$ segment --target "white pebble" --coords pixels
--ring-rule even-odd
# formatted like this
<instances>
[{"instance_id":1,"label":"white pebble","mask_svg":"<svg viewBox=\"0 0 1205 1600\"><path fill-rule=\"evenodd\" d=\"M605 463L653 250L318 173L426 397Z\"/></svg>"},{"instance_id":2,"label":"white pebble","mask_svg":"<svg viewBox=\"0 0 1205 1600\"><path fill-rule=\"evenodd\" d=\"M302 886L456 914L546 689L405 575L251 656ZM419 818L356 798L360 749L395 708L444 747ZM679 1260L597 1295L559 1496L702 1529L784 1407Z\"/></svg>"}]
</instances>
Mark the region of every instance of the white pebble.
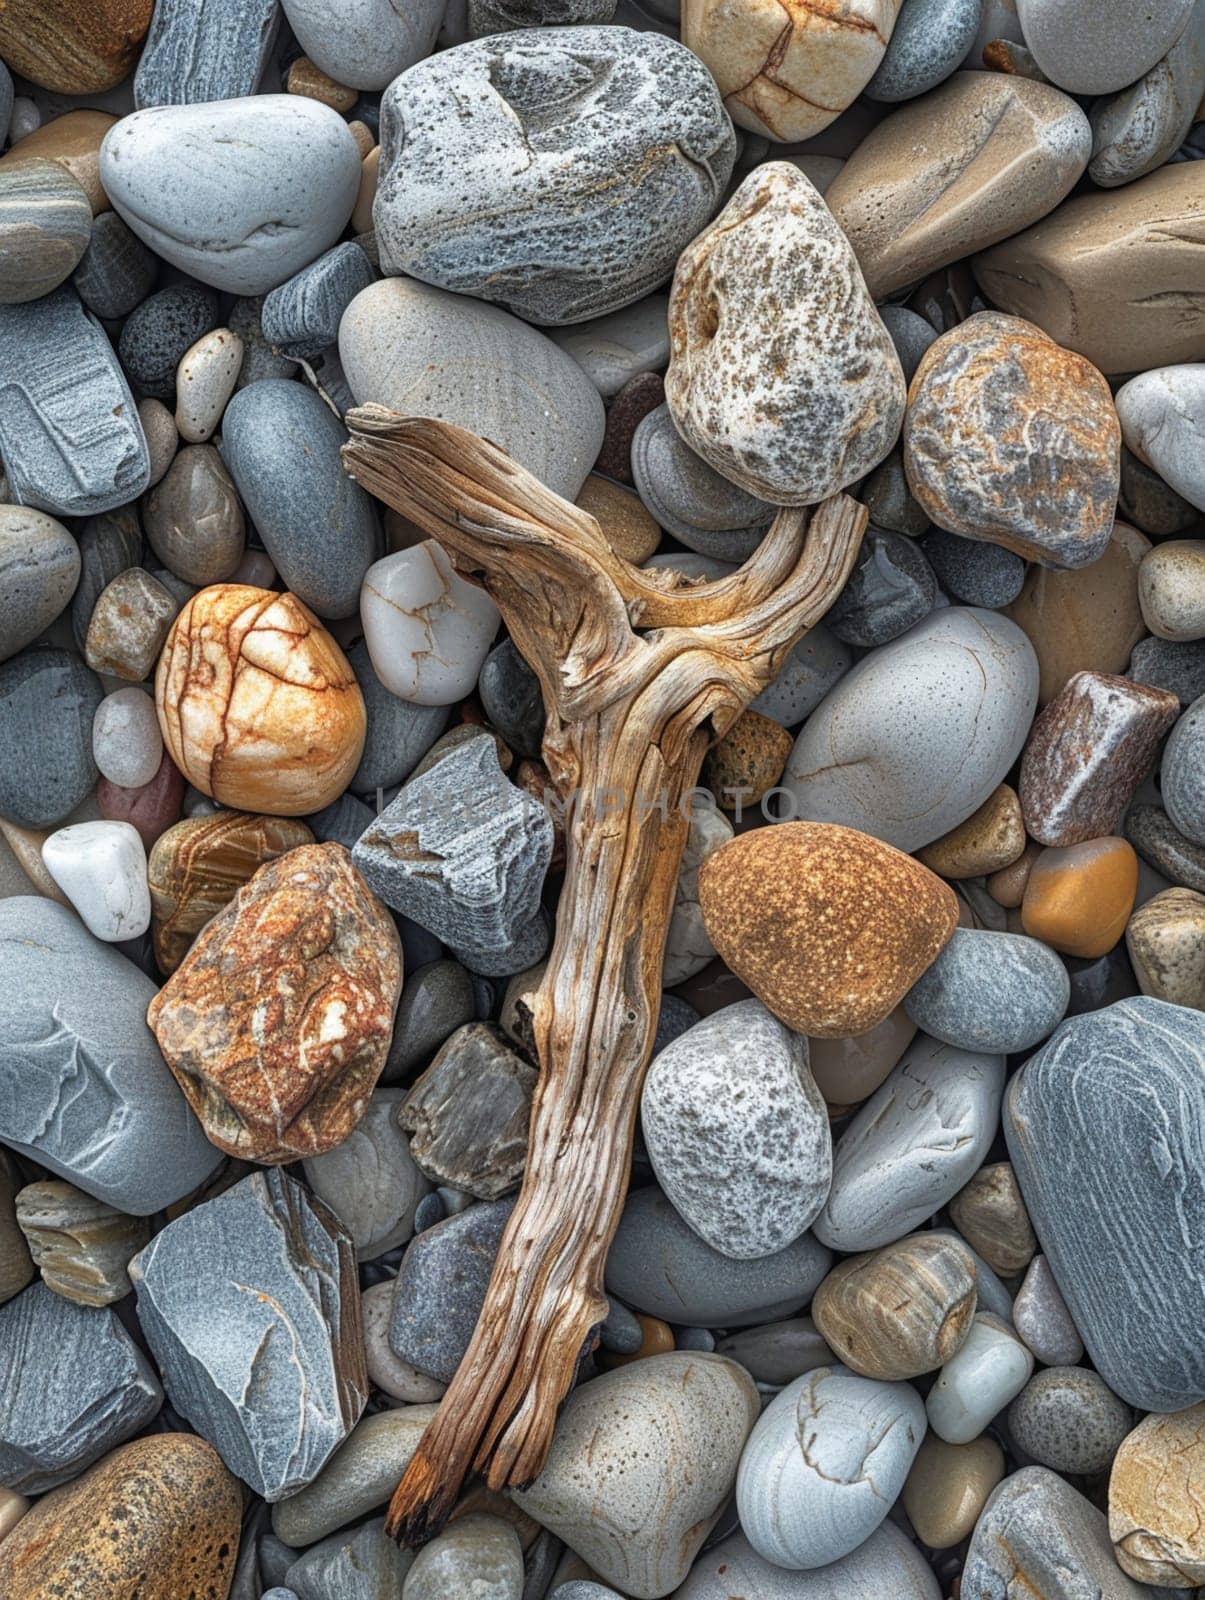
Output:
<instances>
[{"instance_id":1,"label":"white pebble","mask_svg":"<svg viewBox=\"0 0 1205 1600\"><path fill-rule=\"evenodd\" d=\"M98 708L93 721L92 736L93 757L102 775L112 783L128 788L137 788L149 783L159 769L163 753L163 743L153 700L140 686L127 686L105 697Z\"/></svg>"},{"instance_id":2,"label":"white pebble","mask_svg":"<svg viewBox=\"0 0 1205 1600\"><path fill-rule=\"evenodd\" d=\"M1010 1326L989 1312L975 1315L970 1333L956 1354L944 1365L925 1402L929 1423L938 1436L950 1444L966 1444L979 1436L994 1417L1023 1389L1034 1369L1034 1357Z\"/></svg>"},{"instance_id":3,"label":"white pebble","mask_svg":"<svg viewBox=\"0 0 1205 1600\"><path fill-rule=\"evenodd\" d=\"M199 443L208 440L217 427L234 389L242 363L244 346L240 337L227 328L219 328L207 333L187 350L177 367L176 382L177 405L175 419L179 434L188 442Z\"/></svg>"},{"instance_id":4,"label":"white pebble","mask_svg":"<svg viewBox=\"0 0 1205 1600\"><path fill-rule=\"evenodd\" d=\"M396 696L423 705L451 705L472 691L499 624L499 611L484 590L458 576L441 544L427 540L382 559L368 569L361 592L361 620L372 665L383 686Z\"/></svg>"},{"instance_id":5,"label":"white pebble","mask_svg":"<svg viewBox=\"0 0 1205 1600\"><path fill-rule=\"evenodd\" d=\"M42 859L48 871L94 936L109 943L137 938L149 928L151 914L146 855L140 835L129 822L95 821L66 826L49 835L42 845Z\"/></svg>"}]
</instances>

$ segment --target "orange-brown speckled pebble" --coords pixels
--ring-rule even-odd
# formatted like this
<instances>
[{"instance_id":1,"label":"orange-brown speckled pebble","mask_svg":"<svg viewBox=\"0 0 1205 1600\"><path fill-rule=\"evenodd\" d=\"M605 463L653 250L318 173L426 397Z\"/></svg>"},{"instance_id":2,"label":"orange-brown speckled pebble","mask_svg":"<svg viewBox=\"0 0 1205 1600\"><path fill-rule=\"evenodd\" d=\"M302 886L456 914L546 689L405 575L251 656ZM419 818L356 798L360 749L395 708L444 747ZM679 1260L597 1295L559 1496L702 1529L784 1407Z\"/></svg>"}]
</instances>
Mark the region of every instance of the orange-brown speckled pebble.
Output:
<instances>
[{"instance_id":1,"label":"orange-brown speckled pebble","mask_svg":"<svg viewBox=\"0 0 1205 1600\"><path fill-rule=\"evenodd\" d=\"M637 565L641 564L655 552L660 541L661 530L653 517L633 491L597 473L588 476L576 501L577 506L596 518L605 539L617 555Z\"/></svg>"},{"instance_id":2,"label":"orange-brown speckled pebble","mask_svg":"<svg viewBox=\"0 0 1205 1600\"><path fill-rule=\"evenodd\" d=\"M1129 842L1118 837L1106 837L1067 847L1044 849L1038 856L1029 874L1021 907L1024 933L1044 941L1063 954L1091 959L1108 953L1121 938L1134 903L1138 879L1138 860Z\"/></svg>"},{"instance_id":3,"label":"orange-brown speckled pebble","mask_svg":"<svg viewBox=\"0 0 1205 1600\"><path fill-rule=\"evenodd\" d=\"M704 763L702 781L715 797L718 805L725 811L740 811L756 805L779 782L794 742L792 734L778 723L758 712L746 709L711 750Z\"/></svg>"},{"instance_id":4,"label":"orange-brown speckled pebble","mask_svg":"<svg viewBox=\"0 0 1205 1600\"><path fill-rule=\"evenodd\" d=\"M302 56L292 63L287 76L287 93L314 99L341 113L348 112L358 99L358 91L333 79L307 57Z\"/></svg>"},{"instance_id":5,"label":"orange-brown speckled pebble","mask_svg":"<svg viewBox=\"0 0 1205 1600\"><path fill-rule=\"evenodd\" d=\"M68 95L92 94L117 85L132 71L151 20L154 0L5 0L0 7L0 56L12 71L49 90Z\"/></svg>"},{"instance_id":6,"label":"orange-brown speckled pebble","mask_svg":"<svg viewBox=\"0 0 1205 1600\"><path fill-rule=\"evenodd\" d=\"M740 836L711 854L699 869L700 903L708 936L729 968L790 1028L819 1037L842 1037L867 1032L883 1020L944 947L957 924L955 893L919 862L872 836L835 824L796 822L761 828Z\"/></svg>"}]
</instances>

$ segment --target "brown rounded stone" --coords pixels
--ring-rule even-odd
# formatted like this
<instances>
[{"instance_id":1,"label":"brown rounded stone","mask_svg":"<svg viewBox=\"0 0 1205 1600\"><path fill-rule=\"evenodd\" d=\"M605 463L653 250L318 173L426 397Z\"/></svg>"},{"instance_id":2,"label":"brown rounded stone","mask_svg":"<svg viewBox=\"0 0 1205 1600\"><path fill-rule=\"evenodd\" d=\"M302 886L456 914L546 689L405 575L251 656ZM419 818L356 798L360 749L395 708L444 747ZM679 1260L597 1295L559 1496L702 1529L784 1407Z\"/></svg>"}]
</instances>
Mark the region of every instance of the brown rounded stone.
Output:
<instances>
[{"instance_id":1,"label":"brown rounded stone","mask_svg":"<svg viewBox=\"0 0 1205 1600\"><path fill-rule=\"evenodd\" d=\"M180 820L159 837L149 855L148 878L152 907L152 932L156 962L164 974L174 973L197 935L265 863L315 840L311 830L299 820L223 810L213 814Z\"/></svg>"},{"instance_id":2,"label":"brown rounded stone","mask_svg":"<svg viewBox=\"0 0 1205 1600\"><path fill-rule=\"evenodd\" d=\"M112 206L100 181L99 170L100 145L106 133L119 120L112 115L96 110L75 110L54 118L17 142L0 161L0 172L21 160L37 157L53 161L68 170L81 186L88 198L94 217Z\"/></svg>"},{"instance_id":3,"label":"brown rounded stone","mask_svg":"<svg viewBox=\"0 0 1205 1600\"><path fill-rule=\"evenodd\" d=\"M1135 1580L1148 1585L1187 1589L1205 1585L1205 1406L1203 1402L1169 1415L1152 1414L1145 1417L1123 1442L1113 1462L1108 1491L1109 1531L1118 1565Z\"/></svg>"},{"instance_id":4,"label":"brown rounded stone","mask_svg":"<svg viewBox=\"0 0 1205 1600\"><path fill-rule=\"evenodd\" d=\"M29 881L30 888L39 894L66 906L71 904L48 871L42 858L41 849L49 833L25 828L0 817L0 832Z\"/></svg>"},{"instance_id":5,"label":"brown rounded stone","mask_svg":"<svg viewBox=\"0 0 1205 1600\"><path fill-rule=\"evenodd\" d=\"M367 728L363 697L346 657L319 621L295 596L240 585L220 584L201 590L183 608L171 629L156 672L156 703L166 749L190 783L225 806L254 812L288 816L318 812L343 794L360 760Z\"/></svg>"},{"instance_id":6,"label":"brown rounded stone","mask_svg":"<svg viewBox=\"0 0 1205 1600\"><path fill-rule=\"evenodd\" d=\"M601 1351L598 1358L600 1367L610 1370L672 1351L676 1348L673 1332L669 1325L660 1319L640 1313L635 1313L643 1334L641 1345L638 1350L629 1354Z\"/></svg>"},{"instance_id":7,"label":"brown rounded stone","mask_svg":"<svg viewBox=\"0 0 1205 1600\"><path fill-rule=\"evenodd\" d=\"M365 123L357 119L348 124L348 131L352 134L362 161L375 146L376 142L374 135Z\"/></svg>"},{"instance_id":8,"label":"brown rounded stone","mask_svg":"<svg viewBox=\"0 0 1205 1600\"><path fill-rule=\"evenodd\" d=\"M1205 317L1201 313L1201 232L1205 217L1205 178L1194 161L1170 164L1133 183L1109 191L1093 190L1063 203L1034 226L977 255L972 262L974 274L987 299L1002 310L1032 320L1061 345L1079 352L1107 374L1125 374L1205 359Z\"/></svg>"},{"instance_id":9,"label":"brown rounded stone","mask_svg":"<svg viewBox=\"0 0 1205 1600\"><path fill-rule=\"evenodd\" d=\"M0 1591L7 1600L215 1600L227 1600L238 1551L242 1505L240 1486L211 1445L191 1433L158 1433L123 1444L74 1481L42 1497L0 1544Z\"/></svg>"},{"instance_id":10,"label":"brown rounded stone","mask_svg":"<svg viewBox=\"0 0 1205 1600\"><path fill-rule=\"evenodd\" d=\"M85 661L95 672L116 676L134 683L143 683L150 675L178 611L178 601L156 577L136 565L119 573L100 593L89 620L85 644Z\"/></svg>"},{"instance_id":11,"label":"brown rounded stone","mask_svg":"<svg viewBox=\"0 0 1205 1600\"><path fill-rule=\"evenodd\" d=\"M594 517L608 543L617 555L637 565L641 564L654 554L660 542L661 530L653 517L633 491L597 473L590 473L576 501L577 506Z\"/></svg>"},{"instance_id":12,"label":"brown rounded stone","mask_svg":"<svg viewBox=\"0 0 1205 1600\"><path fill-rule=\"evenodd\" d=\"M812 1036L837 1037L865 1033L883 1020L947 944L957 922L957 903L951 889L920 863L876 838L836 824L793 822L757 829L734 839L707 857L699 871L700 904L708 937L727 966L789 1027Z\"/></svg>"},{"instance_id":13,"label":"brown rounded stone","mask_svg":"<svg viewBox=\"0 0 1205 1600\"><path fill-rule=\"evenodd\" d=\"M244 558L245 520L241 499L218 451L211 444L186 444L177 451L160 482L149 490L143 502L143 522L148 543L165 567L187 583L202 586L229 580Z\"/></svg>"},{"instance_id":14,"label":"brown rounded stone","mask_svg":"<svg viewBox=\"0 0 1205 1600\"><path fill-rule=\"evenodd\" d=\"M1101 558L1086 568L1059 572L1036 564L1030 567L1018 598L1003 610L1028 635L1039 663L1039 702L1044 705L1056 696L1070 677L1081 670L1120 674L1126 669L1133 649L1146 632L1138 595L1139 567L1152 544L1144 535L1124 522L1114 521L1111 538Z\"/></svg>"},{"instance_id":15,"label":"brown rounded stone","mask_svg":"<svg viewBox=\"0 0 1205 1600\"><path fill-rule=\"evenodd\" d=\"M939 338L924 355L910 386L903 433L905 470L913 496L938 526L966 538L998 544L1029 560L1057 568L1079 568L1098 561L1110 539L1119 488L1121 433L1109 388L1100 372L1072 351L1059 347L1035 324L995 312L980 312Z\"/></svg>"},{"instance_id":16,"label":"brown rounded stone","mask_svg":"<svg viewBox=\"0 0 1205 1600\"><path fill-rule=\"evenodd\" d=\"M633 481L630 461L632 438L640 422L665 401L664 381L659 374L646 372L635 375L616 394L607 412L603 444L596 463L596 471L621 483L631 485Z\"/></svg>"},{"instance_id":17,"label":"brown rounded stone","mask_svg":"<svg viewBox=\"0 0 1205 1600\"><path fill-rule=\"evenodd\" d=\"M0 8L0 56L12 71L51 91L68 95L90 94L115 86L132 71L150 22L154 0L6 0Z\"/></svg>"},{"instance_id":18,"label":"brown rounded stone","mask_svg":"<svg viewBox=\"0 0 1205 1600\"><path fill-rule=\"evenodd\" d=\"M1205 895L1183 887L1172 887L1155 895L1132 913L1126 931L1127 950L1142 993L1179 1005L1205 1011Z\"/></svg>"},{"instance_id":19,"label":"brown rounded stone","mask_svg":"<svg viewBox=\"0 0 1205 1600\"><path fill-rule=\"evenodd\" d=\"M758 712L745 710L708 754L703 765L702 782L712 793L723 810L739 813L756 805L779 782L794 742L792 734L778 723Z\"/></svg>"},{"instance_id":20,"label":"brown rounded stone","mask_svg":"<svg viewBox=\"0 0 1205 1600\"><path fill-rule=\"evenodd\" d=\"M367 234L373 231L373 218L372 214L379 178L380 148L378 144L362 160L359 188L351 219L352 230L357 234Z\"/></svg>"},{"instance_id":21,"label":"brown rounded stone","mask_svg":"<svg viewBox=\"0 0 1205 1600\"><path fill-rule=\"evenodd\" d=\"M1020 910L1032 866L1042 851L1042 847L1033 841L1028 841L1018 859L1009 866L990 875L986 880L986 888L999 905L1008 910Z\"/></svg>"},{"instance_id":22,"label":"brown rounded stone","mask_svg":"<svg viewBox=\"0 0 1205 1600\"><path fill-rule=\"evenodd\" d=\"M358 99L358 90L334 80L305 55L296 59L289 68L286 85L288 93L314 99L341 113L349 111Z\"/></svg>"},{"instance_id":23,"label":"brown rounded stone","mask_svg":"<svg viewBox=\"0 0 1205 1600\"><path fill-rule=\"evenodd\" d=\"M832 1111L845 1110L868 1098L890 1074L915 1036L917 1028L901 1005L893 1009L884 1020L867 1032L858 1036L839 1039L816 1038L809 1040L810 1067L815 1082Z\"/></svg>"},{"instance_id":24,"label":"brown rounded stone","mask_svg":"<svg viewBox=\"0 0 1205 1600\"><path fill-rule=\"evenodd\" d=\"M1021 907L1023 932L1049 944L1063 955L1096 958L1113 949L1123 935L1137 893L1138 859L1127 840L1111 836L1062 848L1043 849L1030 870Z\"/></svg>"},{"instance_id":25,"label":"brown rounded stone","mask_svg":"<svg viewBox=\"0 0 1205 1600\"><path fill-rule=\"evenodd\" d=\"M148 1018L166 1060L212 1142L230 1154L263 1163L277 1163L320 1154L342 1142L361 1119L387 1056L401 984L401 946L392 918L363 882L342 844L304 845L265 865L206 926L183 961L149 1005Z\"/></svg>"},{"instance_id":26,"label":"brown rounded stone","mask_svg":"<svg viewBox=\"0 0 1205 1600\"><path fill-rule=\"evenodd\" d=\"M994 874L1015 862L1025 848L1026 837L1018 795L1009 785L1002 783L968 819L932 844L917 852L918 859L940 876L957 880Z\"/></svg>"},{"instance_id":27,"label":"brown rounded stone","mask_svg":"<svg viewBox=\"0 0 1205 1600\"><path fill-rule=\"evenodd\" d=\"M185 789L185 780L165 750L157 774L144 786L133 788L119 786L102 777L98 783L96 792L97 804L101 817L108 820L129 822L138 830L148 854L162 833L179 818Z\"/></svg>"},{"instance_id":28,"label":"brown rounded stone","mask_svg":"<svg viewBox=\"0 0 1205 1600\"><path fill-rule=\"evenodd\" d=\"M1037 1243L1013 1169L1009 1161L985 1165L950 1202L948 1207L951 1220L970 1245L997 1272L1004 1276L1012 1276L1025 1270L1036 1251Z\"/></svg>"},{"instance_id":29,"label":"brown rounded stone","mask_svg":"<svg viewBox=\"0 0 1205 1600\"><path fill-rule=\"evenodd\" d=\"M970 1252L948 1234L924 1233L908 1236L873 1252L852 1256L838 1263L816 1290L811 1310L817 1328L839 1360L861 1376L888 1381L909 1379L939 1368L960 1349L970 1331L977 1304L976 1267Z\"/></svg>"},{"instance_id":30,"label":"brown rounded stone","mask_svg":"<svg viewBox=\"0 0 1205 1600\"><path fill-rule=\"evenodd\" d=\"M950 1444L930 1430L921 1444L902 1491L902 1503L918 1537L932 1550L945 1550L961 1543L972 1531L989 1495L1005 1474L1005 1458L999 1444L986 1433L966 1444Z\"/></svg>"}]
</instances>

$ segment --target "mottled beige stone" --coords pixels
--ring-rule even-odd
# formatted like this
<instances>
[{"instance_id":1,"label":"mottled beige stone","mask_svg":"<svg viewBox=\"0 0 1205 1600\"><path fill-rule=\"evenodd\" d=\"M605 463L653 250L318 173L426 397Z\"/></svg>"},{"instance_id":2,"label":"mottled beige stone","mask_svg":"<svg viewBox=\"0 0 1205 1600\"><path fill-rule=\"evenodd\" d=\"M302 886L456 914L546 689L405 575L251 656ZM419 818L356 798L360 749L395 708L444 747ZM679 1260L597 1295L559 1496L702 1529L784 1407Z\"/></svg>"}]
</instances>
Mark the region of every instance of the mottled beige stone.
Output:
<instances>
[{"instance_id":1,"label":"mottled beige stone","mask_svg":"<svg viewBox=\"0 0 1205 1600\"><path fill-rule=\"evenodd\" d=\"M1142 993L1179 1005L1205 1011L1205 895L1184 887L1173 887L1156 894L1133 912L1126 930L1127 949Z\"/></svg>"},{"instance_id":2,"label":"mottled beige stone","mask_svg":"<svg viewBox=\"0 0 1205 1600\"><path fill-rule=\"evenodd\" d=\"M991 1491L1004 1477L1005 1459L999 1444L987 1433L965 1444L950 1444L930 1430L920 1447L902 1491L902 1503L917 1535L930 1549L943 1550L957 1545L970 1534Z\"/></svg>"},{"instance_id":3,"label":"mottled beige stone","mask_svg":"<svg viewBox=\"0 0 1205 1600\"><path fill-rule=\"evenodd\" d=\"M596 473L591 473L587 478L576 500L577 506L595 517L605 538L615 553L639 566L655 552L660 541L661 529L634 491Z\"/></svg>"},{"instance_id":4,"label":"mottled beige stone","mask_svg":"<svg viewBox=\"0 0 1205 1600\"><path fill-rule=\"evenodd\" d=\"M1162 639L1179 642L1194 641L1205 637L1205 539L1177 539L1166 541L1151 549L1142 562L1138 578L1138 594L1143 618L1151 632Z\"/></svg>"},{"instance_id":5,"label":"mottled beige stone","mask_svg":"<svg viewBox=\"0 0 1205 1600\"><path fill-rule=\"evenodd\" d=\"M997 1272L1007 1277L1024 1271L1036 1251L1037 1243L1011 1163L999 1162L983 1166L971 1180L950 1202L948 1207L951 1220L974 1250Z\"/></svg>"},{"instance_id":6,"label":"mottled beige stone","mask_svg":"<svg viewBox=\"0 0 1205 1600\"><path fill-rule=\"evenodd\" d=\"M940 876L957 880L982 876L1002 870L1017 860L1025 848L1026 836L1017 792L1010 786L1003 783L967 820L932 844L917 852L919 860Z\"/></svg>"},{"instance_id":7,"label":"mottled beige stone","mask_svg":"<svg viewBox=\"0 0 1205 1600\"><path fill-rule=\"evenodd\" d=\"M1170 1415L1150 1414L1127 1436L1114 1460L1109 1484L1108 1505L1109 1531L1117 1561L1124 1571L1141 1583L1184 1589L1205 1585L1205 1401Z\"/></svg>"}]
</instances>

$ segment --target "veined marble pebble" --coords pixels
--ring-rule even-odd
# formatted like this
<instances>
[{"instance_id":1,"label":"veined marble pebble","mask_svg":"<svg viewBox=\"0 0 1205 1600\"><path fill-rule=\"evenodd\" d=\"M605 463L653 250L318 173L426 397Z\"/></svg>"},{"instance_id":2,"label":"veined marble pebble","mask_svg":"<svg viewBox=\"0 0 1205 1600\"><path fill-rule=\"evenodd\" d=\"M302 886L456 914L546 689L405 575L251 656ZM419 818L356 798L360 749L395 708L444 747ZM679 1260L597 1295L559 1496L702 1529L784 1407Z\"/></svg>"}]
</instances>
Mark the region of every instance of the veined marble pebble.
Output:
<instances>
[{"instance_id":1,"label":"veined marble pebble","mask_svg":"<svg viewBox=\"0 0 1205 1600\"><path fill-rule=\"evenodd\" d=\"M377 678L393 694L421 705L447 705L466 696L475 684L499 624L498 609L485 590L458 575L442 545L431 539L386 557L367 568L360 601L367 646Z\"/></svg>"},{"instance_id":2,"label":"veined marble pebble","mask_svg":"<svg viewBox=\"0 0 1205 1600\"><path fill-rule=\"evenodd\" d=\"M1123 1570L1141 1584L1169 1584L1179 1594L1205 1577L1205 1542L1198 1510L1202 1495L1202 1474L1205 1464L1201 1433L1205 1409L1200 1404L1167 1416L1153 1414L1143 1419L1125 1438L1115 1458L1109 1484L1108 1529L1116 1559Z\"/></svg>"}]
</instances>

